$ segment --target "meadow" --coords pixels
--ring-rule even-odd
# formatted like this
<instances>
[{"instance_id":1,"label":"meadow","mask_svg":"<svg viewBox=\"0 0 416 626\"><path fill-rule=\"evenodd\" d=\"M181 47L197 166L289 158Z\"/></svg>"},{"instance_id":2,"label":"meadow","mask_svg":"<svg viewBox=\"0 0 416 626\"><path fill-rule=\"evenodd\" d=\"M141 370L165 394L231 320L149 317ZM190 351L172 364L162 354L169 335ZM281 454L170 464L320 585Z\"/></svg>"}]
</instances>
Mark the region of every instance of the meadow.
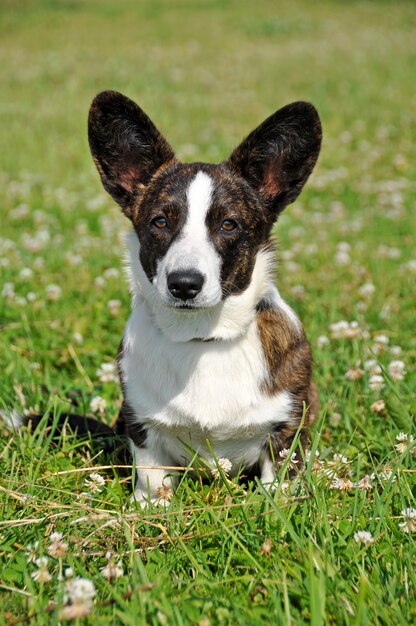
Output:
<instances>
[{"instance_id":1,"label":"meadow","mask_svg":"<svg viewBox=\"0 0 416 626\"><path fill-rule=\"evenodd\" d=\"M139 102L185 161L221 161L248 132L279 107L296 99L313 101L323 119L324 139L318 166L299 199L286 209L275 229L280 251L277 281L281 293L300 315L313 348L321 412L313 428L305 470L288 486L284 484L287 462L279 471L279 487L270 495L257 482L244 485L220 476L203 485L185 470L169 508L141 509L129 503L129 480L120 476L103 455L65 431L56 447L45 429L13 431L0 421L0 624L168 625L387 625L406 626L416 621L415 344L416 58L416 5L409 1L321 1L158 0L139 2L131 0L2 0L0 11L0 274L0 410L38 411L57 416L63 411L86 412L110 423L117 417L121 395L113 363L131 304L123 269L123 240L129 224L101 186L87 146L86 119L91 98L102 89L117 89Z\"/></svg>"}]
</instances>

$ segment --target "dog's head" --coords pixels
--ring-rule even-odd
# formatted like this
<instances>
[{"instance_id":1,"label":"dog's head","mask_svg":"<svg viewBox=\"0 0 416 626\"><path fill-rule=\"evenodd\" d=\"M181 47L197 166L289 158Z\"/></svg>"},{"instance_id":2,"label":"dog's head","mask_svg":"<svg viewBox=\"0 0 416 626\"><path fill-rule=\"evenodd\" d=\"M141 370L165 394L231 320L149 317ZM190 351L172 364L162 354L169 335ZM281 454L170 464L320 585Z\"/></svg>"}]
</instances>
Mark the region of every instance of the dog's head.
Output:
<instances>
[{"instance_id":1,"label":"dog's head","mask_svg":"<svg viewBox=\"0 0 416 626\"><path fill-rule=\"evenodd\" d=\"M89 116L89 141L93 157L105 188L119 204L132 223L138 239L139 271L146 275L144 291L154 304L182 311L194 311L212 309L228 298L245 292L251 283L258 255L267 245L273 224L282 210L297 197L315 165L321 145L321 125L315 108L309 103L297 102L280 109L260 125L236 148L227 161L217 165L202 163L183 164L176 159L173 150L148 117L134 102L117 92L107 91L98 95L92 103Z\"/></svg>"}]
</instances>

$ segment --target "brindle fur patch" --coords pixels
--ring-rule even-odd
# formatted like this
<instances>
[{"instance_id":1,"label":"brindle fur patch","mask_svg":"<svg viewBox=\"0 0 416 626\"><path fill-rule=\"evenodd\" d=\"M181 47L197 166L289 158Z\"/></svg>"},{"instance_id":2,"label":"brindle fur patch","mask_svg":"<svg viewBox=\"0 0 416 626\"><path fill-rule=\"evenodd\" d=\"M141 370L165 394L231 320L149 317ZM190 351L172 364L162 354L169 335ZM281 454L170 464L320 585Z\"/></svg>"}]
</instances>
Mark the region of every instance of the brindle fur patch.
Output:
<instances>
[{"instance_id":1,"label":"brindle fur patch","mask_svg":"<svg viewBox=\"0 0 416 626\"><path fill-rule=\"evenodd\" d=\"M301 443L305 446L307 442L308 428L315 420L318 407L318 396L316 388L311 379L312 371L312 357L310 345L302 328L295 327L285 312L265 303L258 307L257 318L257 323L268 371L268 378L263 384L264 390L271 395L285 390L291 394L294 403L291 424L279 425L275 431L271 433L270 438L274 457L278 459L278 453L281 449L290 447L297 429L300 424L306 407L305 419L300 437Z\"/></svg>"}]
</instances>

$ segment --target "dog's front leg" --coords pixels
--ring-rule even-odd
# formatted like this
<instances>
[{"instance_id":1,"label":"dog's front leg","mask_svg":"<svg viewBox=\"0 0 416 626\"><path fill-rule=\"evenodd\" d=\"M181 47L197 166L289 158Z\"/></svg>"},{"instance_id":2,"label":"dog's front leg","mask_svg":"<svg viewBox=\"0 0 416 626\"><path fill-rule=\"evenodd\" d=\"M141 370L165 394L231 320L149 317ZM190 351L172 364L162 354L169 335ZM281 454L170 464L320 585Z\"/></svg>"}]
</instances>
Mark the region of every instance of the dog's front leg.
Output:
<instances>
[{"instance_id":1,"label":"dog's front leg","mask_svg":"<svg viewBox=\"0 0 416 626\"><path fill-rule=\"evenodd\" d=\"M262 454L260 460L260 478L261 482L266 489L269 489L275 485L277 471L276 466L274 462L271 457L269 450L265 450Z\"/></svg>"},{"instance_id":2,"label":"dog's front leg","mask_svg":"<svg viewBox=\"0 0 416 626\"><path fill-rule=\"evenodd\" d=\"M138 502L142 506L147 506L150 504L156 504L164 506L168 506L176 483L175 477L169 476L169 470L164 468L173 465L172 460L169 455L159 448L149 445L146 441L146 447L138 447L132 444L132 450L136 467L137 477L136 488L130 500Z\"/></svg>"}]
</instances>

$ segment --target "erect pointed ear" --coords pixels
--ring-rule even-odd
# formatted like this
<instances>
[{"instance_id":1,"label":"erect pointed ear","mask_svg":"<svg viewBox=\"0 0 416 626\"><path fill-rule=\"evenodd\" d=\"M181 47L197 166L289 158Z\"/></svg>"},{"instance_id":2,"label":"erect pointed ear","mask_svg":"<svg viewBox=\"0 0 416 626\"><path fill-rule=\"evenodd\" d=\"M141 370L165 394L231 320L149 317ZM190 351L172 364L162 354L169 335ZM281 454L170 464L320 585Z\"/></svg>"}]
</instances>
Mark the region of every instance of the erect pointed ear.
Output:
<instances>
[{"instance_id":1,"label":"erect pointed ear","mask_svg":"<svg viewBox=\"0 0 416 626\"><path fill-rule=\"evenodd\" d=\"M321 145L322 131L318 113L312 104L305 102L295 102L284 107L273 114L258 127L234 150L226 164L232 170L247 180L250 185L257 190L273 212L273 220L289 204L295 200L313 169L318 157Z\"/></svg>"},{"instance_id":2,"label":"erect pointed ear","mask_svg":"<svg viewBox=\"0 0 416 626\"><path fill-rule=\"evenodd\" d=\"M149 118L138 105L124 95L114 91L104 91L96 96L91 105L88 122L88 135L91 152L105 188L120 205L127 216L131 218L133 206L140 193L160 167L174 160L174 152Z\"/></svg>"}]
</instances>

